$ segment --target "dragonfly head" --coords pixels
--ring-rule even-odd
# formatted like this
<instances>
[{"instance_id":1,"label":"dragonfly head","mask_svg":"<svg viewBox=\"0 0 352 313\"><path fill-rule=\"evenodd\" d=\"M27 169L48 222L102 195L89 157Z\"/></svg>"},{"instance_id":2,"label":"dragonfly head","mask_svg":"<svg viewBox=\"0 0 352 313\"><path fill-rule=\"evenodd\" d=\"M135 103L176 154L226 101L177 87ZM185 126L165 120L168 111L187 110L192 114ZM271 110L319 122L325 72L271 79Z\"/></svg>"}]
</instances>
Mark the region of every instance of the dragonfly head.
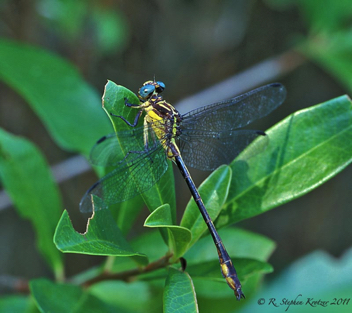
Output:
<instances>
[{"instance_id":1,"label":"dragonfly head","mask_svg":"<svg viewBox=\"0 0 352 313\"><path fill-rule=\"evenodd\" d=\"M157 81L146 81L139 90L138 92L138 96L142 101L146 101L150 99L152 95L156 95L160 93L165 89L165 85L163 82Z\"/></svg>"}]
</instances>

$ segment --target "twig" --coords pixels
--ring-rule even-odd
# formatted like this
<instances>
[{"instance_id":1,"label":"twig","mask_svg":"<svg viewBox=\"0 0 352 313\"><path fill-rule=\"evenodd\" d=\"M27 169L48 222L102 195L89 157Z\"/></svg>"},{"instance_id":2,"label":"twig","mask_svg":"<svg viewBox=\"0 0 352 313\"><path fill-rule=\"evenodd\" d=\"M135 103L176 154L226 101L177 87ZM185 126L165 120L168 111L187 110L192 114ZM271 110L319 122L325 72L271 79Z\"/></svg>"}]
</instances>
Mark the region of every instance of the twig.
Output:
<instances>
[{"instance_id":1,"label":"twig","mask_svg":"<svg viewBox=\"0 0 352 313\"><path fill-rule=\"evenodd\" d=\"M161 258L151 263L146 266L141 268L137 268L117 273L113 273L105 272L91 279L90 279L83 283L83 287L88 287L96 283L107 280L120 280L128 282L134 280L134 277L141 274L145 274L152 271L163 268L170 264L169 260L172 256L172 254L167 254Z\"/></svg>"}]
</instances>

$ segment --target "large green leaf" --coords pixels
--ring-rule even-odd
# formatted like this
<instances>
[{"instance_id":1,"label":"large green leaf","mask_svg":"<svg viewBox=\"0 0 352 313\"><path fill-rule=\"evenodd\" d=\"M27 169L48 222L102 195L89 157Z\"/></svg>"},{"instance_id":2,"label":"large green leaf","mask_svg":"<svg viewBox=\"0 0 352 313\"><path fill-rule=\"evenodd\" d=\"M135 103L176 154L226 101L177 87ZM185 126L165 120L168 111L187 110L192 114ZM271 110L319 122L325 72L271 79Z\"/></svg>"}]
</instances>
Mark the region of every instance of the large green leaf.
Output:
<instances>
[{"instance_id":1,"label":"large green leaf","mask_svg":"<svg viewBox=\"0 0 352 313\"><path fill-rule=\"evenodd\" d=\"M215 171L203 182L199 188L199 192L211 219L214 221L220 212L227 196L231 179L231 169L227 166L223 165ZM190 229L192 233L192 239L189 247L191 247L203 234L207 229L207 226L193 198L192 197L186 208L180 224L183 227Z\"/></svg>"},{"instance_id":2,"label":"large green leaf","mask_svg":"<svg viewBox=\"0 0 352 313\"><path fill-rule=\"evenodd\" d=\"M352 110L351 101L347 96L343 96L303 110L291 115L276 125L267 132L270 139L270 144L264 152L248 160L241 160L241 156L231 164L233 177L225 209L221 212L216 222L218 228L262 213L305 194L323 183L344 169L352 160Z\"/></svg>"},{"instance_id":3,"label":"large green leaf","mask_svg":"<svg viewBox=\"0 0 352 313\"><path fill-rule=\"evenodd\" d=\"M132 124L139 110L127 107L125 104L125 97L129 103L138 105L140 102L137 96L131 91L125 87L116 84L108 79L104 92L102 99L103 100L102 104L105 112L109 118L112 124L115 131L116 132L123 130L130 130L131 126L127 125L123 120L117 117L110 115L112 114L122 116ZM141 117L138 122L138 126L143 126L143 118ZM121 147L123 152L124 147Z\"/></svg>"},{"instance_id":4,"label":"large green leaf","mask_svg":"<svg viewBox=\"0 0 352 313\"><path fill-rule=\"evenodd\" d=\"M18 92L30 105L43 122L53 138L62 148L72 151L76 151L88 155L94 142L107 133L111 132L111 128L100 106L101 102L98 95L82 78L74 67L59 57L42 49L2 39L0 43L0 78Z\"/></svg>"},{"instance_id":5,"label":"large green leaf","mask_svg":"<svg viewBox=\"0 0 352 313\"><path fill-rule=\"evenodd\" d=\"M105 87L105 91L103 97L103 107L112 122L115 132L117 132L117 139L120 143L120 140L118 132L124 130L133 130L133 128L125 123L122 119L110 115L112 114L122 116L132 124L138 112L136 109L130 108L125 105L125 98L128 99L128 103L139 104L139 99L133 92L122 86L117 85L109 80ZM170 186L169 182L173 180L173 172L169 162L169 168L157 184L153 188L142 194L142 196L150 211L152 211L156 208L165 203L169 203L172 209L172 214L174 222L176 215L175 211L176 205L174 187ZM134 142L133 146L137 146L139 151L143 151L144 147L139 138L131 138ZM121 160L129 151L129 148L122 145L120 147ZM143 118L141 117L137 126L141 127L143 124ZM138 181L138 173L133 173L136 177L136 181Z\"/></svg>"},{"instance_id":6,"label":"large green leaf","mask_svg":"<svg viewBox=\"0 0 352 313\"><path fill-rule=\"evenodd\" d=\"M170 313L172 312L185 313L198 312L198 306L195 293L194 288L192 281L190 277L187 273L180 271L170 267L168 276L165 284L164 297L164 312Z\"/></svg>"},{"instance_id":7,"label":"large green leaf","mask_svg":"<svg viewBox=\"0 0 352 313\"><path fill-rule=\"evenodd\" d=\"M103 107L110 119L114 129L117 134L117 139L120 144L120 148L118 152L121 156L121 161L130 150L128 147L124 146L119 137L119 131L128 130L133 131L132 127L128 125L121 119L111 115L112 114L122 116L132 123L139 111L132 108L128 108L125 104L125 98L127 98L130 103L138 104L139 100L136 95L125 87L117 85L109 80L105 87L103 98ZM170 181L173 181L173 171L168 160L168 168L166 172L154 186L141 195L151 212L156 208L165 203L169 203L172 209L172 216L174 222L176 218L176 203L174 186L170 185ZM128 145L138 147L137 151L143 151L144 147L141 143L141 138L135 138L131 137ZM136 182L142 181L138 178L138 175L143 173L130 173ZM167 236L164 229L161 230L164 239L167 243ZM143 126L143 118L141 117L137 126Z\"/></svg>"},{"instance_id":8,"label":"large green leaf","mask_svg":"<svg viewBox=\"0 0 352 313\"><path fill-rule=\"evenodd\" d=\"M56 225L62 211L62 204L58 189L55 183L46 161L38 149L30 142L23 138L17 137L6 132L0 128L0 177L18 212L25 218L30 220L33 225L37 235L37 243L40 251L53 269L58 277L62 276L63 270L62 256L55 246L52 241Z\"/></svg>"},{"instance_id":9,"label":"large green leaf","mask_svg":"<svg viewBox=\"0 0 352 313\"><path fill-rule=\"evenodd\" d=\"M132 257L138 262L142 264L147 264L147 258L144 254L136 252L131 248L114 221L109 210L105 209L106 210L97 210L89 220L86 232L82 234L75 231L69 218L67 211L64 212L58 224L54 238L54 242L59 250L66 253L77 253L95 255L111 256Z\"/></svg>"}]
</instances>

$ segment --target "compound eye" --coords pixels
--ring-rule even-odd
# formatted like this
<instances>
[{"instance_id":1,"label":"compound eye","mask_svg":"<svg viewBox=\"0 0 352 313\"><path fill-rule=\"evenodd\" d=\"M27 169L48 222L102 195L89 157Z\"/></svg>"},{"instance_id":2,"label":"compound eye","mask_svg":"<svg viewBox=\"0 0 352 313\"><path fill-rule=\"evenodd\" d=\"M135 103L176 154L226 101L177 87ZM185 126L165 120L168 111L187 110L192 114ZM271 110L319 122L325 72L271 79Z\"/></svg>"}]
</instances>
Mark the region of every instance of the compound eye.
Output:
<instances>
[{"instance_id":1,"label":"compound eye","mask_svg":"<svg viewBox=\"0 0 352 313\"><path fill-rule=\"evenodd\" d=\"M139 94L142 98L146 98L150 96L155 90L155 86L151 85L146 85L142 87L141 86L139 93Z\"/></svg>"},{"instance_id":2,"label":"compound eye","mask_svg":"<svg viewBox=\"0 0 352 313\"><path fill-rule=\"evenodd\" d=\"M163 82L159 81L157 82L156 82L158 86L157 88L157 92L160 93L164 90L166 86L165 85Z\"/></svg>"}]
</instances>

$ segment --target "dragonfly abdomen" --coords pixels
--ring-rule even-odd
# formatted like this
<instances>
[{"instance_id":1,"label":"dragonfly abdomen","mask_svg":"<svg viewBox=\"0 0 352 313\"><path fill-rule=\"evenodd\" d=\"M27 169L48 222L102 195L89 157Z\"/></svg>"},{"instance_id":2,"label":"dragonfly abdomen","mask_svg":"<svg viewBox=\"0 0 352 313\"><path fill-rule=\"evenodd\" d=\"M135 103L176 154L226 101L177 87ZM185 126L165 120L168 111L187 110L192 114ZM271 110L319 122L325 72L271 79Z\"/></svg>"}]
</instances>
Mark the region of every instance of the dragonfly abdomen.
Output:
<instances>
[{"instance_id":1,"label":"dragonfly abdomen","mask_svg":"<svg viewBox=\"0 0 352 313\"><path fill-rule=\"evenodd\" d=\"M218 254L220 265L221 272L226 281L229 286L234 292L237 299L238 300L245 297L242 291L242 287L231 259L227 252L219 235L207 211L199 193L197 189L181 156L179 155L178 150L175 145L170 145L170 149L174 152L175 155L174 160L186 182L196 203L205 222L210 232L216 247Z\"/></svg>"}]
</instances>

